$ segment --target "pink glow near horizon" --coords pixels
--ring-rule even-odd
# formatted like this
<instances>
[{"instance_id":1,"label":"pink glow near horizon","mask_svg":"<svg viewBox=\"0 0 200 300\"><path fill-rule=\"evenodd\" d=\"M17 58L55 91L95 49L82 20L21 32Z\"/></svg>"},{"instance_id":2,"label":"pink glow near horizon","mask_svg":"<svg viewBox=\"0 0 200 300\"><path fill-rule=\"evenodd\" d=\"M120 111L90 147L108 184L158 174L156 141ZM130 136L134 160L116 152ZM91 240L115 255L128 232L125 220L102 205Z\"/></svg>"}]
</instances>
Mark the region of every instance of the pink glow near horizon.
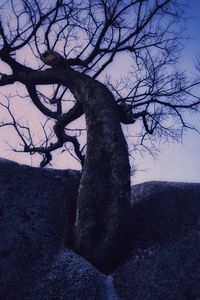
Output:
<instances>
[{"instance_id":1,"label":"pink glow near horizon","mask_svg":"<svg viewBox=\"0 0 200 300\"><path fill-rule=\"evenodd\" d=\"M200 182L200 135L190 131L184 135L182 144L175 144L177 143L161 145L161 152L158 156L157 160L155 162L148 154L144 154L144 157L137 155L135 159L135 163L138 171L134 177L132 182L137 183L150 180L186 181L191 182ZM199 47L200 37L199 29L200 23L200 18L197 14L200 10L200 3L194 0L190 1L190 5L194 7L194 12L190 11L189 15L191 18L187 20L188 26L188 30L193 36L193 40L186 42L186 50L184 51L183 62L187 64L185 67L189 72L193 72L194 68L194 64L193 60L196 54L200 53ZM15 146L15 134L12 128L9 127L5 128L0 128L0 157L7 158L21 163L35 166L39 165L40 158L39 155L30 156L29 154L17 153L8 150L9 147L7 143ZM28 117L27 119L34 129L35 135L41 130L41 122L45 120L42 115L28 100L16 98L11 105L16 111L19 117ZM59 150L54 156L52 167L62 169L70 168L75 169L80 169L80 164L65 152L60 154ZM117 72L125 72L129 66L129 61L124 59L122 55L113 68L113 75ZM2 93L6 92L7 95L16 89L14 86L0 88ZM1 119L6 117L6 112L0 109L0 115ZM198 128L200 128L200 119L199 117L194 120ZM29 56L28 51L25 55L27 60ZM21 87L20 88L20 93L24 93ZM3 96L1 96L2 101Z\"/></svg>"}]
</instances>

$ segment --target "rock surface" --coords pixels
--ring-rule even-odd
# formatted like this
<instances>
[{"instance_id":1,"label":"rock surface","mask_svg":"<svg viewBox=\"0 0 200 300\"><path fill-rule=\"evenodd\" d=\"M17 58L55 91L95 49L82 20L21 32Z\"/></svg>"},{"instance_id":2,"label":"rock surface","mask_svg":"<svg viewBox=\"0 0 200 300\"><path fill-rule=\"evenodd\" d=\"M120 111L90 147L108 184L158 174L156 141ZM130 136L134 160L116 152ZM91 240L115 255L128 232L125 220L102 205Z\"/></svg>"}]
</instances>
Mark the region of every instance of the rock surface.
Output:
<instances>
[{"instance_id":1,"label":"rock surface","mask_svg":"<svg viewBox=\"0 0 200 300\"><path fill-rule=\"evenodd\" d=\"M71 228L75 218L76 194L81 173L69 171L55 171L21 166L16 163L1 159L0 164L0 274L0 299L28 299L27 293L37 282L42 273L46 272L46 268L51 262L60 247L61 241L63 242L65 237L67 237L66 242L69 246L71 242Z\"/></svg>"},{"instance_id":2,"label":"rock surface","mask_svg":"<svg viewBox=\"0 0 200 300\"><path fill-rule=\"evenodd\" d=\"M5 300L57 300L67 299L88 300L92 299L107 300L144 300L149 299L200 300L200 184L160 182L149 182L133 186L132 214L133 225L131 229L132 233L132 249L127 258L112 274L105 276L84 259L75 253L72 248L72 226L75 220L76 197L80 176L79 172L68 170L64 171L33 168L5 160L0 159L0 299Z\"/></svg>"},{"instance_id":3,"label":"rock surface","mask_svg":"<svg viewBox=\"0 0 200 300\"><path fill-rule=\"evenodd\" d=\"M133 200L132 212L133 216L133 241L135 241L132 252L126 262L125 262L113 273L115 289L121 299L133 300L167 300L171 299L176 300L200 300L200 184L190 183L154 182L148 182L146 183L137 185L132 188Z\"/></svg>"}]
</instances>

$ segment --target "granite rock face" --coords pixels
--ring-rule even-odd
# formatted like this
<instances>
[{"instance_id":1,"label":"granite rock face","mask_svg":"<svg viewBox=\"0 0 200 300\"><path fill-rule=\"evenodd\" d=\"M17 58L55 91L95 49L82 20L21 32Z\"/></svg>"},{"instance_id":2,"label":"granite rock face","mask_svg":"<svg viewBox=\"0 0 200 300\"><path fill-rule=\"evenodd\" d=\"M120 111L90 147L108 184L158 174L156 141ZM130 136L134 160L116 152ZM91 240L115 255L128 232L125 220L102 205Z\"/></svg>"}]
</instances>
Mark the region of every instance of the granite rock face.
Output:
<instances>
[{"instance_id":1,"label":"granite rock face","mask_svg":"<svg viewBox=\"0 0 200 300\"><path fill-rule=\"evenodd\" d=\"M130 229L132 236L132 249L127 258L113 273L107 276L98 271L95 267L73 251L73 225L75 221L76 198L80 177L80 172L68 170L64 171L33 168L5 160L0 159L0 299L5 300L57 300L67 299L84 300L121 300L170 299L177 300L200 300L200 184L160 182L148 182L143 184L135 185L132 190L132 225Z\"/></svg>"},{"instance_id":2,"label":"granite rock face","mask_svg":"<svg viewBox=\"0 0 200 300\"><path fill-rule=\"evenodd\" d=\"M200 298L200 184L190 183L156 182L149 182L137 185L132 188L132 213L133 229L132 227L133 241L132 251L128 259L113 273L115 289L121 299L134 300L152 299L161 300L199 300Z\"/></svg>"},{"instance_id":3,"label":"granite rock face","mask_svg":"<svg viewBox=\"0 0 200 300\"><path fill-rule=\"evenodd\" d=\"M61 247L58 252L52 259L45 273L41 273L41 277L39 277L37 281L30 291L26 295L25 299L38 299L36 300L51 299L67 300L76 299L106 299L106 294L107 290L106 285L106 276L102 274L97 270L88 262L83 258L75 253L70 249L65 247Z\"/></svg>"},{"instance_id":4,"label":"granite rock face","mask_svg":"<svg viewBox=\"0 0 200 300\"><path fill-rule=\"evenodd\" d=\"M0 164L0 274L0 299L27 299L27 293L36 283L39 277L44 272L58 250L62 241L70 246L72 237L71 232L71 227L75 220L76 194L81 173L73 171L60 171L27 167L13 162L1 159Z\"/></svg>"},{"instance_id":5,"label":"granite rock face","mask_svg":"<svg viewBox=\"0 0 200 300\"><path fill-rule=\"evenodd\" d=\"M113 276L115 289L121 299L133 300L139 300L143 299L147 300L161 300L165 299L182 300L200 300L200 250L199 233L195 230L191 230L186 236L164 245L157 245L144 249L140 249L132 252L128 260L116 270Z\"/></svg>"},{"instance_id":6,"label":"granite rock face","mask_svg":"<svg viewBox=\"0 0 200 300\"><path fill-rule=\"evenodd\" d=\"M182 183L154 181L136 185L132 187L132 211L133 231L134 241L145 246L151 244L168 242L184 235L197 226L197 225L200 220L200 183Z\"/></svg>"}]
</instances>

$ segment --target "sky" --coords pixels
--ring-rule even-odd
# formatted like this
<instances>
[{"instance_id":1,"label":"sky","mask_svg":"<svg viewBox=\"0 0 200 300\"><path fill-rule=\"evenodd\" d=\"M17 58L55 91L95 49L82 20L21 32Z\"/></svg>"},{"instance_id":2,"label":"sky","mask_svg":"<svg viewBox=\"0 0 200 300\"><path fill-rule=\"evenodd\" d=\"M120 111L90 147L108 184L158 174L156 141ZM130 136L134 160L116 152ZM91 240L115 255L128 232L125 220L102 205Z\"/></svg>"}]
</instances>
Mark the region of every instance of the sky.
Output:
<instances>
[{"instance_id":1,"label":"sky","mask_svg":"<svg viewBox=\"0 0 200 300\"><path fill-rule=\"evenodd\" d=\"M138 156L135 161L137 171L134 176L132 182L137 183L153 180L175 181L194 182L200 182L200 135L193 131L187 131L184 135L181 143L173 143L161 145L159 154L155 160L148 154L146 154L142 157ZM188 0L190 7L187 11L187 18L186 22L187 30L191 38L184 43L185 48L183 52L182 63L185 69L189 73L195 72L194 63L195 58L200 52L200 0ZM0 157L2 157L17 161L21 163L31 164L31 161L28 155L14 153L7 150L9 148L5 141L9 139L10 131L0 130ZM80 168L76 163L68 162L71 158L65 154L55 158L54 168L65 168L69 166L72 168ZM195 118L196 125L200 130L200 115Z\"/></svg>"},{"instance_id":2,"label":"sky","mask_svg":"<svg viewBox=\"0 0 200 300\"><path fill-rule=\"evenodd\" d=\"M155 160L147 155L143 158L138 160L138 168L139 170L133 180L134 183L138 183L153 180L177 181L190 182L200 182L200 135L193 131L187 131L184 135L181 143L172 143L161 146L159 154ZM188 2L190 7L187 12L186 26L188 34L190 35L190 39L184 42L184 48L182 59L182 63L187 73L191 73L195 72L194 66L194 62L197 55L200 55L200 0L190 0ZM200 116L197 116L194 120L200 130ZM200 86L199 88L199 94L200 92Z\"/></svg>"}]
</instances>

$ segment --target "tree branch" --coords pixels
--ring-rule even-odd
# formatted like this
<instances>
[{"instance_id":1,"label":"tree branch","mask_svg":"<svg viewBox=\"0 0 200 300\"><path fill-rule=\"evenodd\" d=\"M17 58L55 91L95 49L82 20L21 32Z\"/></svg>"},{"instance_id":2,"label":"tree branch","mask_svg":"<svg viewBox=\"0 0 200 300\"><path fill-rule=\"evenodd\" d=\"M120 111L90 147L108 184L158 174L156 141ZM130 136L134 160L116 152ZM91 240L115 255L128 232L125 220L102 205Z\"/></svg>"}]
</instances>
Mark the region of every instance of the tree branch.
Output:
<instances>
[{"instance_id":1,"label":"tree branch","mask_svg":"<svg viewBox=\"0 0 200 300\"><path fill-rule=\"evenodd\" d=\"M59 114L56 112L54 112L49 109L44 105L43 105L38 96L37 93L35 86L36 85L26 84L26 87L28 92L31 99L35 105L42 113L48 117L52 118L57 120L59 118Z\"/></svg>"},{"instance_id":2,"label":"tree branch","mask_svg":"<svg viewBox=\"0 0 200 300\"><path fill-rule=\"evenodd\" d=\"M12 84L17 81L17 76L15 75L11 75L1 74L0 85L0 86L4 86L7 85Z\"/></svg>"}]
</instances>

